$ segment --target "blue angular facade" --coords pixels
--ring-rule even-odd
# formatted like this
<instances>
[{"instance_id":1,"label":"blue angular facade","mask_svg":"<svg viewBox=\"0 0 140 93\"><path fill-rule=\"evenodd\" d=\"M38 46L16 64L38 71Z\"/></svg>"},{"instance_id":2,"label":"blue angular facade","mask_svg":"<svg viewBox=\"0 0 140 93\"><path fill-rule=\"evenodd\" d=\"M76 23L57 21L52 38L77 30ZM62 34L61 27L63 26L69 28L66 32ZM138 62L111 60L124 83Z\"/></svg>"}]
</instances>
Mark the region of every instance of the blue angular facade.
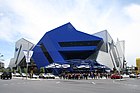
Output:
<instances>
[{"instance_id":1,"label":"blue angular facade","mask_svg":"<svg viewBox=\"0 0 140 93\"><path fill-rule=\"evenodd\" d=\"M33 49L34 53L32 57L38 68L47 66L48 65L53 63L57 63L61 64L68 63L68 60L73 60L77 59L84 60L89 59L96 60L97 55L100 48L103 43L103 39L96 36L90 35L79 31L74 28L71 23L67 23L46 33L37 44ZM91 57L89 56L94 55ZM38 46L39 45L41 46Z\"/></svg>"}]
</instances>

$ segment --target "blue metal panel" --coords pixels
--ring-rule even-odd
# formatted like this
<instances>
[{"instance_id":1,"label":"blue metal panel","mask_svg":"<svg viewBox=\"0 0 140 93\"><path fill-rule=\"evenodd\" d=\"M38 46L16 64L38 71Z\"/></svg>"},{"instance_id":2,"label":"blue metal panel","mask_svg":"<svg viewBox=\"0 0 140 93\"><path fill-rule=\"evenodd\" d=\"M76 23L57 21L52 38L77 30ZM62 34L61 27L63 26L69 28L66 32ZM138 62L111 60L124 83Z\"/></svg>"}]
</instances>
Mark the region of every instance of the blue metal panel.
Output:
<instances>
[{"instance_id":1,"label":"blue metal panel","mask_svg":"<svg viewBox=\"0 0 140 93\"><path fill-rule=\"evenodd\" d=\"M96 50L97 48L97 46L85 46L87 47L83 46L81 47L65 47L58 50L59 51L81 51L92 50Z\"/></svg>"},{"instance_id":2,"label":"blue metal panel","mask_svg":"<svg viewBox=\"0 0 140 93\"><path fill-rule=\"evenodd\" d=\"M91 35L78 31L69 23L67 24L66 24L53 30L54 31L50 31L46 33L52 40L57 42L62 41L62 42L67 41L86 41L90 40L88 41L95 40L103 40L101 38Z\"/></svg>"},{"instance_id":3,"label":"blue metal panel","mask_svg":"<svg viewBox=\"0 0 140 93\"><path fill-rule=\"evenodd\" d=\"M77 51L77 54L79 50L79 53L83 51L90 51L90 55L92 50L94 54L94 51L98 51L99 47L100 49L100 44L102 44L103 39L92 35L91 35L78 31L69 23L66 24L61 26L46 33L41 39L38 43L36 47L33 49L34 53L33 58L35 62L39 68L43 66L44 67L51 63L49 62L52 61L47 58L51 58L53 62L58 62L62 64L64 61L65 63L65 61L60 51L63 52L67 52L65 51L72 53L72 51ZM95 46L77 46L65 47L61 47L59 43L60 42L77 42L81 41L102 41L98 43L101 43ZM44 50L37 46L43 44L45 49L46 49L47 52L48 53L44 52Z\"/></svg>"},{"instance_id":4,"label":"blue metal panel","mask_svg":"<svg viewBox=\"0 0 140 93\"><path fill-rule=\"evenodd\" d=\"M43 42L50 55L53 59L53 63L54 62L60 61L63 62L64 60L60 54L59 55L58 49L57 49L55 44L53 40L48 36L46 34L46 38L42 40L44 41L41 42Z\"/></svg>"},{"instance_id":5,"label":"blue metal panel","mask_svg":"<svg viewBox=\"0 0 140 93\"><path fill-rule=\"evenodd\" d=\"M39 49L41 48L37 46L32 50L34 51L33 56L32 56L38 68L43 67L49 64L48 60L46 58L43 54L41 49Z\"/></svg>"}]
</instances>

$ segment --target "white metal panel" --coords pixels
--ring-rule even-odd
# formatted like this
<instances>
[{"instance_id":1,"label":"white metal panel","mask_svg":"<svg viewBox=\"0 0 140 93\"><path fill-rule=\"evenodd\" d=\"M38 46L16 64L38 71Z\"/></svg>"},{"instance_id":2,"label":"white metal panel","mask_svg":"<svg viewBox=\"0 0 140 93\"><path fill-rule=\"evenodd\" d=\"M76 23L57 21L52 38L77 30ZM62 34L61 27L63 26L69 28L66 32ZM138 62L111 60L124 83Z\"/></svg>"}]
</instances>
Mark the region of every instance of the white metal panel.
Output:
<instances>
[{"instance_id":1,"label":"white metal panel","mask_svg":"<svg viewBox=\"0 0 140 93\"><path fill-rule=\"evenodd\" d=\"M115 46L115 43L110 35L107 31L108 30L105 30L94 34L96 36L103 38L104 42L104 43L101 48L97 58L96 60L99 62L103 63L102 64L107 66L112 69L113 68L115 67L116 69L121 68L122 68L122 66L124 59L124 53L125 49L124 46L124 42L122 42L118 41ZM106 48L107 52L105 50Z\"/></svg>"},{"instance_id":2,"label":"white metal panel","mask_svg":"<svg viewBox=\"0 0 140 93\"><path fill-rule=\"evenodd\" d=\"M120 60L120 68L123 68L124 58L125 60L124 53L124 49L125 51L124 46L124 40L123 42L121 41L117 41L116 46L117 51L119 60Z\"/></svg>"},{"instance_id":3,"label":"white metal panel","mask_svg":"<svg viewBox=\"0 0 140 93\"><path fill-rule=\"evenodd\" d=\"M97 59L96 58L97 62L100 62L98 63L102 64L108 67L113 70L114 67L110 54L102 51L99 51Z\"/></svg>"},{"instance_id":4,"label":"white metal panel","mask_svg":"<svg viewBox=\"0 0 140 93\"><path fill-rule=\"evenodd\" d=\"M24 57L23 49L24 50L31 50L31 49L34 45L34 44L28 41L23 38L19 40L16 42L15 48L15 52L14 56L15 60L15 64L18 65Z\"/></svg>"},{"instance_id":5,"label":"white metal panel","mask_svg":"<svg viewBox=\"0 0 140 93\"><path fill-rule=\"evenodd\" d=\"M15 63L15 59L13 58L11 58L9 65L10 68L16 67Z\"/></svg>"}]
</instances>

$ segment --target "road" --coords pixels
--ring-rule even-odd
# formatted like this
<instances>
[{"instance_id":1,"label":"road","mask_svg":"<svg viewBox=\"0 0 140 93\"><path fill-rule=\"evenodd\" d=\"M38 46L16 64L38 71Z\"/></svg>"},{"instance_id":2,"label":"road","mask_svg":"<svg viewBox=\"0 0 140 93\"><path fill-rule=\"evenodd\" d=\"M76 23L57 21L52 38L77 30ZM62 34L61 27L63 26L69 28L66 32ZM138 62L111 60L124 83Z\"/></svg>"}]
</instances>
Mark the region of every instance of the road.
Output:
<instances>
[{"instance_id":1,"label":"road","mask_svg":"<svg viewBox=\"0 0 140 93\"><path fill-rule=\"evenodd\" d=\"M0 80L0 93L140 93L140 79L134 79L118 80L105 79L99 80L58 80L60 79L52 80L31 80L13 79L11 80Z\"/></svg>"}]
</instances>

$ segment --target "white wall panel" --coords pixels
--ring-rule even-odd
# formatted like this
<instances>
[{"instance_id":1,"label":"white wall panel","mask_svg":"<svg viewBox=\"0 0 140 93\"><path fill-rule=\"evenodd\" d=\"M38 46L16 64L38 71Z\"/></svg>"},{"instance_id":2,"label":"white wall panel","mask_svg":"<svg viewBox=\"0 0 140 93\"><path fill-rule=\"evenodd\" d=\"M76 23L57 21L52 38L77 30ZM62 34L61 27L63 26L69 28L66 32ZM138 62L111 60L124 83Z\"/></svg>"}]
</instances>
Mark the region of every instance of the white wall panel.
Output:
<instances>
[{"instance_id":1,"label":"white wall panel","mask_svg":"<svg viewBox=\"0 0 140 93\"><path fill-rule=\"evenodd\" d=\"M112 60L109 53L103 52L104 51L99 51L98 57L97 58L97 62L99 62L101 64L105 65L111 69L113 70L114 66L112 62Z\"/></svg>"}]
</instances>

